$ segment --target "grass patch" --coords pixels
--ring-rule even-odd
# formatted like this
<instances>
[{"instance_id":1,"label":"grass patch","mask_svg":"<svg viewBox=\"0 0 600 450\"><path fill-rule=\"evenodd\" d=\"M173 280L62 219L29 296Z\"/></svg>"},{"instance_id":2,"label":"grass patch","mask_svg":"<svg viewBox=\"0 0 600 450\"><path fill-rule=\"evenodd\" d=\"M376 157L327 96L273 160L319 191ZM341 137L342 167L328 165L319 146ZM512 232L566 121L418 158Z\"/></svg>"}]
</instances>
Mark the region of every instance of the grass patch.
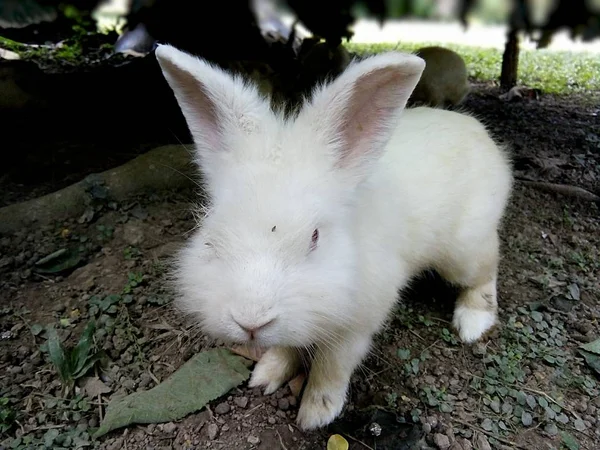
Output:
<instances>
[{"instance_id":1,"label":"grass patch","mask_svg":"<svg viewBox=\"0 0 600 450\"><path fill-rule=\"evenodd\" d=\"M600 58L588 53L576 53L542 49L538 50L520 50L518 84L540 89L544 92L554 94L580 93L600 90ZM502 57L502 51L498 49L473 47L453 44L444 44L444 46L458 52L464 59L468 67L470 79L483 82L499 81ZM392 50L397 50L411 52L421 47L440 44L426 43L407 43L361 44L349 43L345 45L347 49L362 56L369 54Z\"/></svg>"}]
</instances>

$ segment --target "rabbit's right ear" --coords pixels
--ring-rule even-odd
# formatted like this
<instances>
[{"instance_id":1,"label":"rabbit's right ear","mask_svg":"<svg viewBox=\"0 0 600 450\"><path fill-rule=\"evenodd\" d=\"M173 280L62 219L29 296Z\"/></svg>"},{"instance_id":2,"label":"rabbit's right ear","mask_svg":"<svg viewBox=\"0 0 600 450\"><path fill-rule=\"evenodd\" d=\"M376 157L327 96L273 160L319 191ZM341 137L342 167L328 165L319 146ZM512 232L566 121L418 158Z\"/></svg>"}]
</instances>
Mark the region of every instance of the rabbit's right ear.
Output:
<instances>
[{"instance_id":1,"label":"rabbit's right ear","mask_svg":"<svg viewBox=\"0 0 600 450\"><path fill-rule=\"evenodd\" d=\"M367 173L369 168L383 153L388 142L398 125L398 120L425 67L425 61L416 55L391 52L365 58L359 62L354 62L334 81L316 89L312 99L300 112L298 120L303 128L311 130L314 137L329 148L334 159L337 169L355 179L360 179Z\"/></svg>"},{"instance_id":2,"label":"rabbit's right ear","mask_svg":"<svg viewBox=\"0 0 600 450\"><path fill-rule=\"evenodd\" d=\"M184 116L195 143L199 158L204 170L210 172L216 169L213 165L223 154L241 147L238 142L259 129L263 120L270 114L268 103L263 100L254 86L244 82L242 78L230 74L218 67L202 59L193 56L169 45L159 45L155 51L156 57L166 80L172 89Z\"/></svg>"}]
</instances>

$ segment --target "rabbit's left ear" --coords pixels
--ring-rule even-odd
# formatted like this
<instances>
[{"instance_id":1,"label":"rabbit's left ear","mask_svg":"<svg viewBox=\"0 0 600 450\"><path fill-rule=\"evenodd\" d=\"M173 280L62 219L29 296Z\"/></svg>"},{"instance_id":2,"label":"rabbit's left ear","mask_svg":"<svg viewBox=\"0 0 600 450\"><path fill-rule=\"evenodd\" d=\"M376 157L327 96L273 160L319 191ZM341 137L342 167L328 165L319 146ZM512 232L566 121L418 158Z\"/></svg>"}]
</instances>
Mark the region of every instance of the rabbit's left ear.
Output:
<instances>
[{"instance_id":1,"label":"rabbit's left ear","mask_svg":"<svg viewBox=\"0 0 600 450\"><path fill-rule=\"evenodd\" d=\"M353 63L332 83L320 88L314 93L312 101L301 110L298 120L316 132L319 139L330 148L334 149L337 166L342 169L362 169L381 155L392 134L398 125L399 117L409 97L416 86L425 67L424 59L412 54L390 52L367 58L360 62Z\"/></svg>"},{"instance_id":2,"label":"rabbit's left ear","mask_svg":"<svg viewBox=\"0 0 600 450\"><path fill-rule=\"evenodd\" d=\"M269 105L259 94L256 87L244 81L241 77L232 75L205 60L198 58L169 45L161 45L156 48L155 54L164 76L173 91L187 123L195 143L199 159L204 170L210 173L214 170L223 153L241 150L231 143L236 141L236 137L242 137L255 131L270 114Z\"/></svg>"}]
</instances>

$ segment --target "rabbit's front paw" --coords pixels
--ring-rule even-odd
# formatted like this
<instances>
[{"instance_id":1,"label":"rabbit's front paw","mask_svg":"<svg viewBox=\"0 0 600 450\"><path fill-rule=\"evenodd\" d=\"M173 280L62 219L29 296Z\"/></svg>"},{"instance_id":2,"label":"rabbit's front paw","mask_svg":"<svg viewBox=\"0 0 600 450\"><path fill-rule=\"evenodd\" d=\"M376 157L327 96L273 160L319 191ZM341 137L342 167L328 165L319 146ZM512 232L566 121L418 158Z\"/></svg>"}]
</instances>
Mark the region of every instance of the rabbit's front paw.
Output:
<instances>
[{"instance_id":1,"label":"rabbit's front paw","mask_svg":"<svg viewBox=\"0 0 600 450\"><path fill-rule=\"evenodd\" d=\"M302 399L297 418L297 423L300 428L304 430L309 430L326 426L332 422L341 412L346 400L346 386L340 387L323 386L315 388L308 383Z\"/></svg>"},{"instance_id":2,"label":"rabbit's front paw","mask_svg":"<svg viewBox=\"0 0 600 450\"><path fill-rule=\"evenodd\" d=\"M296 350L284 347L272 347L263 355L255 367L248 385L250 388L261 386L265 387L264 395L268 395L274 392L282 385L292 377L299 368L299 356Z\"/></svg>"},{"instance_id":3,"label":"rabbit's front paw","mask_svg":"<svg viewBox=\"0 0 600 450\"><path fill-rule=\"evenodd\" d=\"M468 344L476 341L481 338L484 334L494 326L496 322L496 315L495 311L482 310L471 308L460 304L455 310L453 318L453 325L458 332L459 336L463 342Z\"/></svg>"}]
</instances>

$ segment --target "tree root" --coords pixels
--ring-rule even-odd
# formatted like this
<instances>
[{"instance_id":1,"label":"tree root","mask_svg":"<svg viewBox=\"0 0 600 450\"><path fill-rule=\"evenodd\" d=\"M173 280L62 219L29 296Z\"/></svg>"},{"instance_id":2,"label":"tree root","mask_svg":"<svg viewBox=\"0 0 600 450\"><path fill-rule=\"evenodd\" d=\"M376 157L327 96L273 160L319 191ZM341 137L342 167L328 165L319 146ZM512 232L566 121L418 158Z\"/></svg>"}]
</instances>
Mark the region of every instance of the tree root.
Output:
<instances>
[{"instance_id":1,"label":"tree root","mask_svg":"<svg viewBox=\"0 0 600 450\"><path fill-rule=\"evenodd\" d=\"M118 167L96 174L92 174L72 185L60 190L38 198L0 208L0 234L8 234L30 225L46 225L59 220L83 214L90 201L94 196L94 190L101 190L106 196L106 200L121 202L132 196L154 191L170 189L179 189L193 186L196 173L189 150L181 145L169 145L154 149Z\"/></svg>"},{"instance_id":2,"label":"tree root","mask_svg":"<svg viewBox=\"0 0 600 450\"><path fill-rule=\"evenodd\" d=\"M597 195L585 189L576 186L529 180L530 179L516 177L516 179L522 184L542 191L559 194L593 202L600 203L600 196Z\"/></svg>"}]
</instances>

